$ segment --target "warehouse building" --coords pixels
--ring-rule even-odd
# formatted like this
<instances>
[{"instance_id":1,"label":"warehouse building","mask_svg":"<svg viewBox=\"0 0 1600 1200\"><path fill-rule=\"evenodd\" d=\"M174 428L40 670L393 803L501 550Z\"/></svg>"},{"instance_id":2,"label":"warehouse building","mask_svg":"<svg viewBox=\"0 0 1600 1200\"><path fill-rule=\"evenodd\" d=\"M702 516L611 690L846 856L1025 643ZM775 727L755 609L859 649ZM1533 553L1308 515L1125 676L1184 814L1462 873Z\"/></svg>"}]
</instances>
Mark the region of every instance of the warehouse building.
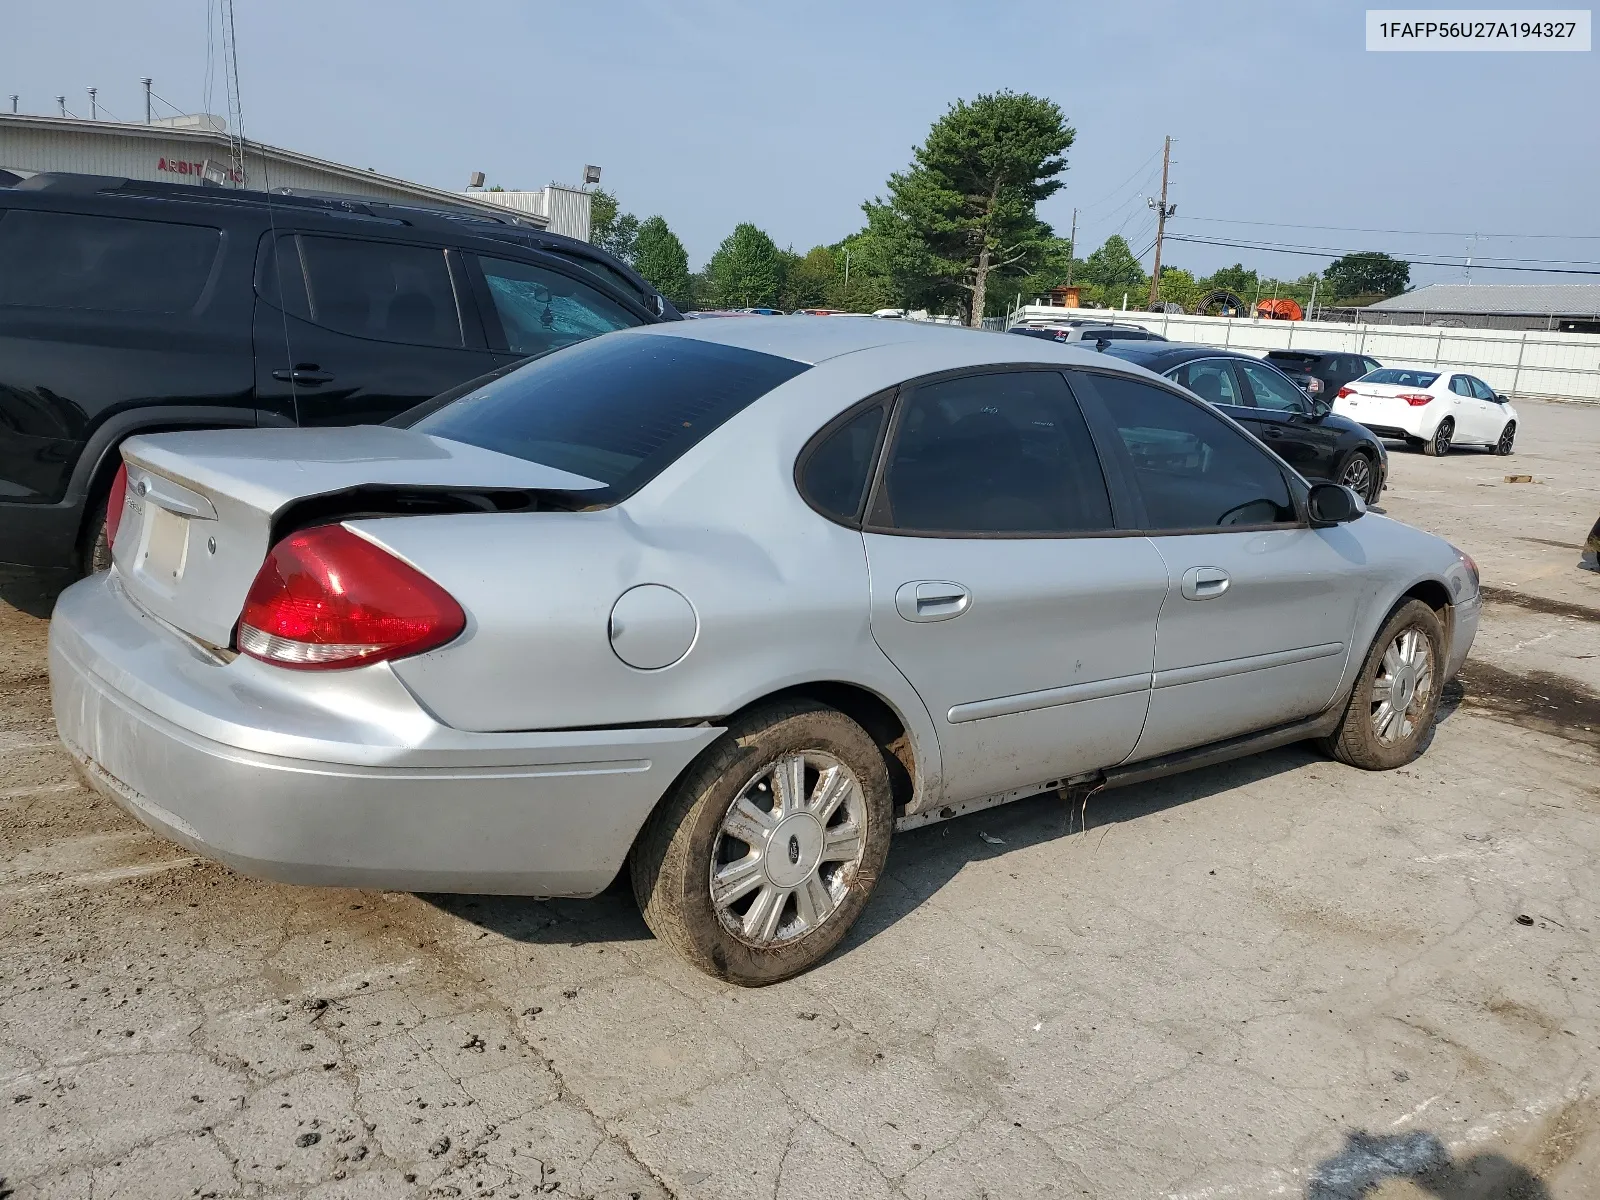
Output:
<instances>
[{"instance_id":1,"label":"warehouse building","mask_svg":"<svg viewBox=\"0 0 1600 1200\"><path fill-rule=\"evenodd\" d=\"M1383 324L1586 333L1600 333L1600 283L1563 284L1433 284L1359 308L1319 310L1318 318L1354 320L1364 324Z\"/></svg>"},{"instance_id":2,"label":"warehouse building","mask_svg":"<svg viewBox=\"0 0 1600 1200\"><path fill-rule=\"evenodd\" d=\"M502 193L448 191L230 135L225 119L208 113L154 120L142 124L0 112L0 186L43 172L71 172L133 179L304 193L338 193L413 204L447 205L504 212L510 205L493 201ZM516 193L515 210L526 220L557 234L588 240L590 194L580 188L552 184L541 190Z\"/></svg>"}]
</instances>

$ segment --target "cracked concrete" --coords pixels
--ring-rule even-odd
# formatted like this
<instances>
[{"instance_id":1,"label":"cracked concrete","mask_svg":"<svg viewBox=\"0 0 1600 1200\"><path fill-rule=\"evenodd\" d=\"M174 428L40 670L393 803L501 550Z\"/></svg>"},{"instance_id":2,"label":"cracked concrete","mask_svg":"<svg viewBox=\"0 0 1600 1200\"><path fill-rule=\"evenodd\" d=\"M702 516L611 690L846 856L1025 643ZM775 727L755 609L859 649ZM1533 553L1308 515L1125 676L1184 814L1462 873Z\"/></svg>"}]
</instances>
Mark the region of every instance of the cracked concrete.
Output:
<instances>
[{"instance_id":1,"label":"cracked concrete","mask_svg":"<svg viewBox=\"0 0 1600 1200\"><path fill-rule=\"evenodd\" d=\"M426 1197L893 1197L1343 1197L1375 1170L1414 1169L1413 1182L1376 1180L1370 1195L1576 1199L1600 1194L1600 781L1595 743L1474 700L1453 694L1428 754L1404 771L1362 775L1296 748L1089 800L1086 821L1046 797L898 837L879 893L839 954L803 979L755 992L727 988L696 974L651 940L623 889L583 903L297 889L251 882L166 844L78 786L50 731L39 603L12 579L0 629L0 1191L23 1198ZM1600 627L1570 610L1600 607L1600 583L1574 570L1575 549L1600 507L1600 410L1530 405L1515 467L1545 482L1504 486L1505 460L1463 453L1438 461L1397 451L1387 509L1447 535L1478 558L1487 583L1567 607L1489 604L1478 658L1505 672L1547 671L1592 691Z\"/></svg>"}]
</instances>

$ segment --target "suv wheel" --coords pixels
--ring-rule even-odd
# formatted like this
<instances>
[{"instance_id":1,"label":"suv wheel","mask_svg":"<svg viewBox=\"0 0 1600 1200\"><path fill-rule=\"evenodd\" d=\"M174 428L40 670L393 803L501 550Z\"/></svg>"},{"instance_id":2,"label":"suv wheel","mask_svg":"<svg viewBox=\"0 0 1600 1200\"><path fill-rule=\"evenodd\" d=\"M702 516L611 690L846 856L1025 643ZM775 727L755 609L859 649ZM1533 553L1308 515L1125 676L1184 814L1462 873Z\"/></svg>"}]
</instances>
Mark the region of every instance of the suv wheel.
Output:
<instances>
[{"instance_id":1,"label":"suv wheel","mask_svg":"<svg viewBox=\"0 0 1600 1200\"><path fill-rule=\"evenodd\" d=\"M1392 769L1412 761L1435 720L1443 679L1444 647L1443 627L1435 611L1422 601L1408 600L1394 611L1376 636L1352 690L1341 727L1324 746L1338 760L1368 770Z\"/></svg>"},{"instance_id":2,"label":"suv wheel","mask_svg":"<svg viewBox=\"0 0 1600 1200\"><path fill-rule=\"evenodd\" d=\"M784 980L813 966L838 944L865 906L886 860L893 820L890 781L882 752L860 726L838 711L808 701L763 708L738 719L675 786L643 828L630 860L633 890L650 929L701 970L734 983L753 987Z\"/></svg>"},{"instance_id":3,"label":"suv wheel","mask_svg":"<svg viewBox=\"0 0 1600 1200\"><path fill-rule=\"evenodd\" d=\"M89 575L108 570L113 563L107 528L107 513L108 495L103 494L95 502L90 511L84 534L80 557L80 570L83 575Z\"/></svg>"}]
</instances>

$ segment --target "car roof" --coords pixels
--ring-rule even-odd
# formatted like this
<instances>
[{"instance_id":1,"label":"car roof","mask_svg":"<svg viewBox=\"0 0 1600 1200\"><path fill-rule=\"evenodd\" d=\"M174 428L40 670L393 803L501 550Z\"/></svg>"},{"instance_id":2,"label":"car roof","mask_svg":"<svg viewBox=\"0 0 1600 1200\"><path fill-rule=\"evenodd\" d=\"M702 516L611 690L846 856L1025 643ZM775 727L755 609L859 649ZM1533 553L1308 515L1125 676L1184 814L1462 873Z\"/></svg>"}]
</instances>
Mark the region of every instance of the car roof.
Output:
<instances>
[{"instance_id":1,"label":"car roof","mask_svg":"<svg viewBox=\"0 0 1600 1200\"><path fill-rule=\"evenodd\" d=\"M748 349L814 365L849 355L867 356L877 351L902 348L916 351L920 374L983 364L1040 363L1084 366L1106 361L1098 352L1045 339L1008 337L998 333L919 321L885 320L821 321L805 317L781 316L755 321L687 321L651 326L607 336L676 336Z\"/></svg>"}]
</instances>

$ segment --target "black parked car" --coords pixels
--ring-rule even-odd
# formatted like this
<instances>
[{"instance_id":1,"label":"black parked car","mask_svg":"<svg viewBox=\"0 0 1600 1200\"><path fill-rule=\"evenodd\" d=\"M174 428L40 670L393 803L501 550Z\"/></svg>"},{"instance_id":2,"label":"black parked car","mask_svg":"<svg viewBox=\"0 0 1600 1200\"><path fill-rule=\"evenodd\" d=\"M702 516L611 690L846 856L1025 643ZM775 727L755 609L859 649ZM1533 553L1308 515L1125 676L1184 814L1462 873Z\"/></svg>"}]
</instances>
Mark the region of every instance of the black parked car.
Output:
<instances>
[{"instance_id":1,"label":"black parked car","mask_svg":"<svg viewBox=\"0 0 1600 1200\"><path fill-rule=\"evenodd\" d=\"M132 433L216 427L379 423L455 385L525 358L609 330L680 317L674 308L629 267L592 246L473 209L416 207L361 198L300 197L89 176L39 175L0 190L0 563L89 571L109 563L103 516L123 440Z\"/></svg>"},{"instance_id":2,"label":"black parked car","mask_svg":"<svg viewBox=\"0 0 1600 1200\"><path fill-rule=\"evenodd\" d=\"M1315 399L1322 400L1331 405L1340 388L1382 365L1369 356L1346 352L1310 350L1273 350L1266 353L1267 360L1297 382Z\"/></svg>"},{"instance_id":3,"label":"black parked car","mask_svg":"<svg viewBox=\"0 0 1600 1200\"><path fill-rule=\"evenodd\" d=\"M1179 383L1241 423L1307 479L1344 482L1370 503L1377 500L1387 477L1388 459L1381 440L1360 424L1331 412L1331 404L1309 397L1284 374L1261 359L1235 351L1190 344L1118 342L1103 352L1135 363Z\"/></svg>"}]
</instances>

